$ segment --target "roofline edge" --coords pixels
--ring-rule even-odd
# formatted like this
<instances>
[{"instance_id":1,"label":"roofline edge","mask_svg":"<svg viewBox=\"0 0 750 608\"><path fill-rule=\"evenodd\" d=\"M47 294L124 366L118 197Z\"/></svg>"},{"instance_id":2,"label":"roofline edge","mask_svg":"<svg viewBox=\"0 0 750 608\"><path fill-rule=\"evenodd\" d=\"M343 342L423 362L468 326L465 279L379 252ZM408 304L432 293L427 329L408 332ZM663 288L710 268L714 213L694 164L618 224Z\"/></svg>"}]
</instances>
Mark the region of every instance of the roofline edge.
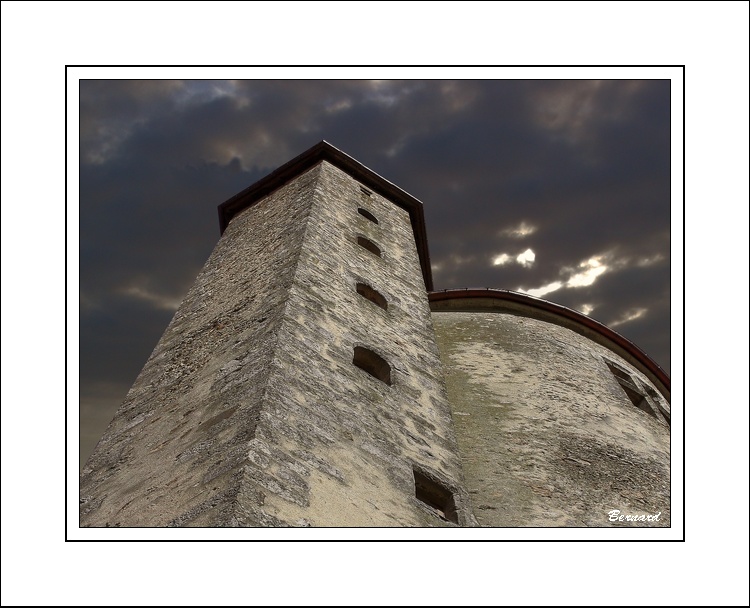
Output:
<instances>
[{"instance_id":1,"label":"roofline edge","mask_svg":"<svg viewBox=\"0 0 750 608\"><path fill-rule=\"evenodd\" d=\"M218 206L220 232L223 234L231 219L240 212L267 196L294 178L322 161L329 162L346 173L371 190L386 198L409 213L424 281L428 292L433 289L433 284L422 202L323 139L317 144L276 169L247 188L231 197Z\"/></svg>"},{"instance_id":2,"label":"roofline edge","mask_svg":"<svg viewBox=\"0 0 750 608\"><path fill-rule=\"evenodd\" d=\"M488 288L464 288L462 289L449 289L438 291L431 291L428 295L430 303L458 299L484 298L495 299L523 304L574 321L595 332L620 347L637 361L661 383L670 395L664 395L669 401L671 396L671 383L669 375L657 363L635 344L623 336L602 323L570 308L552 302L514 291Z\"/></svg>"}]
</instances>

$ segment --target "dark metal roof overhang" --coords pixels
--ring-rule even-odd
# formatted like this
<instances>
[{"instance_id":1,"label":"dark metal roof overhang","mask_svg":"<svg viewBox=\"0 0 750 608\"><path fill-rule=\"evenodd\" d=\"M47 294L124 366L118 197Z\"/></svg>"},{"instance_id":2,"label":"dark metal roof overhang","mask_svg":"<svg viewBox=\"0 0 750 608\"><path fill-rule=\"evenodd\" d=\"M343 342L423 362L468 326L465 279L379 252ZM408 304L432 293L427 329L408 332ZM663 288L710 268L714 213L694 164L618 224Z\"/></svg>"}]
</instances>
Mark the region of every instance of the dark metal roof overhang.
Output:
<instances>
[{"instance_id":1,"label":"dark metal roof overhang","mask_svg":"<svg viewBox=\"0 0 750 608\"><path fill-rule=\"evenodd\" d=\"M670 378L660 366L635 344L605 325L575 310L538 298L529 295L507 290L484 288L467 288L437 291L429 293L429 300L433 311L445 310L460 310L456 308L441 308L439 302L454 300L483 298L511 302L527 306L573 322L590 330L623 350L641 365L644 372L663 386L666 391L665 398L670 401ZM477 310L480 308L469 305L462 310Z\"/></svg>"},{"instance_id":2,"label":"dark metal roof overhang","mask_svg":"<svg viewBox=\"0 0 750 608\"><path fill-rule=\"evenodd\" d=\"M324 140L317 144L218 206L220 229L222 234L234 216L257 202L318 163L326 161L345 172L367 188L386 198L409 213L426 289L431 292L433 286L424 218L423 205L420 201Z\"/></svg>"}]
</instances>

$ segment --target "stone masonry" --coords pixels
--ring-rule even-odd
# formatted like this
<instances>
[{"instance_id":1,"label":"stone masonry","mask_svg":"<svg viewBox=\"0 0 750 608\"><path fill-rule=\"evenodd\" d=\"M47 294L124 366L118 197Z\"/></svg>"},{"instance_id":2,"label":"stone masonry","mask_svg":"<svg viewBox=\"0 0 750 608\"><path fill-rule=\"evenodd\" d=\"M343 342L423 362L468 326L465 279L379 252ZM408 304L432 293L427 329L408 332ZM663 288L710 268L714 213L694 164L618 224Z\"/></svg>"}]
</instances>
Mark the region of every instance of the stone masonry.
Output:
<instances>
[{"instance_id":1,"label":"stone masonry","mask_svg":"<svg viewBox=\"0 0 750 608\"><path fill-rule=\"evenodd\" d=\"M475 524L464 482L410 214L330 163L323 160L234 217L81 474L81 526L446 526ZM357 349L389 365L389 384L355 362ZM377 292L387 301L387 311L357 291L359 284ZM380 256L360 244L377 244Z\"/></svg>"},{"instance_id":2,"label":"stone masonry","mask_svg":"<svg viewBox=\"0 0 750 608\"><path fill-rule=\"evenodd\" d=\"M584 527L635 525L642 527L668 527L670 523L670 459L669 426L659 410L669 406L644 374L623 357L570 329L540 319L528 309L523 316L497 305L496 310L434 311L433 315L467 483L477 518L481 526ZM626 370L654 407L646 411L634 406L608 367L607 360ZM608 515L614 509L626 514L660 514L657 521L629 523L611 522Z\"/></svg>"},{"instance_id":3,"label":"stone masonry","mask_svg":"<svg viewBox=\"0 0 750 608\"><path fill-rule=\"evenodd\" d=\"M670 526L670 434L669 377L635 345L585 315L530 296L488 289L433 291L421 202L323 141L218 207L222 236L80 475L80 525L86 527L413 526L571 527ZM615 509L624 514L660 514L654 521L611 522L607 514Z\"/></svg>"}]
</instances>

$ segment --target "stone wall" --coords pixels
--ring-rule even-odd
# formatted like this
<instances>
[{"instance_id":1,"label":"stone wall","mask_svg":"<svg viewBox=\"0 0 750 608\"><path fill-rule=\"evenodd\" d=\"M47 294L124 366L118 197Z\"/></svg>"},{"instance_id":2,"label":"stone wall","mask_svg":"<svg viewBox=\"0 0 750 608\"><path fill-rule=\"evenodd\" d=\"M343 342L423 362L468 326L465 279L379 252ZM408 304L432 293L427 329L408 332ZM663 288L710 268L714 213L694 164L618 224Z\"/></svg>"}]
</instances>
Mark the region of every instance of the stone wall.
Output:
<instances>
[{"instance_id":1,"label":"stone wall","mask_svg":"<svg viewBox=\"0 0 750 608\"><path fill-rule=\"evenodd\" d=\"M534 317L536 312L499 310L464 312L432 312L464 468L478 522L484 526L670 526L670 429L661 411L669 411L668 403L642 371L616 353L570 329ZM647 399L642 409L635 406L606 362L626 371ZM624 514L661 514L656 522L609 522L608 513L615 509Z\"/></svg>"},{"instance_id":2,"label":"stone wall","mask_svg":"<svg viewBox=\"0 0 750 608\"><path fill-rule=\"evenodd\" d=\"M414 231L424 236L420 204L380 178L341 153L329 152L330 158L311 165L286 165L257 195L243 210L239 208L81 473L81 526L526 526L669 525L669 379L659 379L603 332L550 312L486 298L446 300L430 307ZM608 521L613 509L627 515L660 514L658 521L629 523ZM354 175L389 197L367 189Z\"/></svg>"},{"instance_id":3,"label":"stone wall","mask_svg":"<svg viewBox=\"0 0 750 608\"><path fill-rule=\"evenodd\" d=\"M81 474L81 524L89 526L449 526L474 524L464 483L426 293L409 214L377 194L364 191L355 179L324 161L234 217ZM366 371L376 358L389 375L386 382ZM363 295L375 291L387 300L387 311ZM361 238L378 245L380 256L362 246ZM354 364L355 352L365 353L363 369Z\"/></svg>"},{"instance_id":4,"label":"stone wall","mask_svg":"<svg viewBox=\"0 0 750 608\"><path fill-rule=\"evenodd\" d=\"M81 473L80 521L83 526L164 526L169 524L222 525L232 523L250 439L254 438L285 304L291 287L312 202L309 193L317 173L309 172L271 195L231 222L175 315Z\"/></svg>"},{"instance_id":5,"label":"stone wall","mask_svg":"<svg viewBox=\"0 0 750 608\"><path fill-rule=\"evenodd\" d=\"M365 194L356 180L327 162L319 166L312 210L280 332L256 439L251 441L250 460L239 513L243 524L255 525L281 522L294 525L331 526L431 526L452 525L437 511L415 497L414 467L453 492L457 506L457 524L473 523L463 480L427 298L408 213L374 193ZM370 349L390 364L390 386L352 364L355 347ZM357 283L366 284L387 299L387 311L356 292ZM381 257L357 243L360 236L379 246ZM377 219L377 224L357 211L361 208Z\"/></svg>"}]
</instances>

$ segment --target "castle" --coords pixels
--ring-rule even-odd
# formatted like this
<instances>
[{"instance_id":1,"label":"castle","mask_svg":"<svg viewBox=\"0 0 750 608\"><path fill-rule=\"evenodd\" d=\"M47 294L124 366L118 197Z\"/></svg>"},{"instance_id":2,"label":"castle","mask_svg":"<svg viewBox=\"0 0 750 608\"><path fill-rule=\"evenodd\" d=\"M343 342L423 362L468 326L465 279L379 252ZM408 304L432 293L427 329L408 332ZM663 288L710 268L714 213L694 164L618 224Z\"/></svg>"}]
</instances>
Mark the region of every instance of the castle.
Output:
<instances>
[{"instance_id":1,"label":"castle","mask_svg":"<svg viewBox=\"0 0 750 608\"><path fill-rule=\"evenodd\" d=\"M670 380L663 370L627 339L581 313L526 295L495 289L433 291L422 203L325 141L321 142L218 207L222 236L80 475L80 525L97 527L216 526L670 526Z\"/></svg>"}]
</instances>

